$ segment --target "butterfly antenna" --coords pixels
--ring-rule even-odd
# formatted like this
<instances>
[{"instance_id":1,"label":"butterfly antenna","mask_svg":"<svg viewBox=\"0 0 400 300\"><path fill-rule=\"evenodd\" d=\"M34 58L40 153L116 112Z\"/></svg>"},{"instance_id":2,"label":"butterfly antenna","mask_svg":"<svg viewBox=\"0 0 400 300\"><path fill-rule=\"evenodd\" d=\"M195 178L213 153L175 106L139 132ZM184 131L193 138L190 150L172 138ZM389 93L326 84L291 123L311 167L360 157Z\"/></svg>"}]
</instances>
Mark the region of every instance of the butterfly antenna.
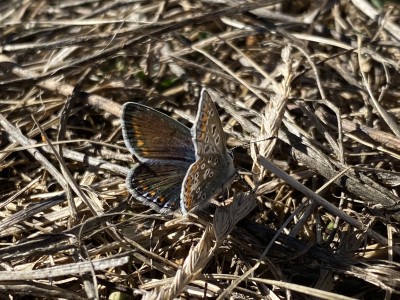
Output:
<instances>
[{"instance_id":1,"label":"butterfly antenna","mask_svg":"<svg viewBox=\"0 0 400 300\"><path fill-rule=\"evenodd\" d=\"M255 141L252 141L248 143L245 143L241 145L236 146L230 149L229 151L232 152L236 149L240 147L245 148L249 147L251 144L265 141L277 138L276 136L272 136L272 137L267 138Z\"/></svg>"}]
</instances>

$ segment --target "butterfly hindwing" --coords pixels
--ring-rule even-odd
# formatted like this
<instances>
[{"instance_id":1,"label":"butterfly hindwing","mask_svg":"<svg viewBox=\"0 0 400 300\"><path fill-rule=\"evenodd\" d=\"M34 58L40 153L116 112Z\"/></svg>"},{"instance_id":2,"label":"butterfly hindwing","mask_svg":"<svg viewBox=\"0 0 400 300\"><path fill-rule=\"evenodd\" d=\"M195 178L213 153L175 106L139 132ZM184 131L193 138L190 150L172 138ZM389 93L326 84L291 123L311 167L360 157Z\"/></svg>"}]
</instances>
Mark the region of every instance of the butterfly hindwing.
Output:
<instances>
[{"instance_id":1,"label":"butterfly hindwing","mask_svg":"<svg viewBox=\"0 0 400 300\"><path fill-rule=\"evenodd\" d=\"M142 163L133 168L129 173L126 179L126 183L129 191L135 198L148 205L158 212L163 213L169 213L179 208L180 202L180 193L183 179L189 166L188 164L186 168L174 164L166 165L149 165L146 163Z\"/></svg>"}]
</instances>

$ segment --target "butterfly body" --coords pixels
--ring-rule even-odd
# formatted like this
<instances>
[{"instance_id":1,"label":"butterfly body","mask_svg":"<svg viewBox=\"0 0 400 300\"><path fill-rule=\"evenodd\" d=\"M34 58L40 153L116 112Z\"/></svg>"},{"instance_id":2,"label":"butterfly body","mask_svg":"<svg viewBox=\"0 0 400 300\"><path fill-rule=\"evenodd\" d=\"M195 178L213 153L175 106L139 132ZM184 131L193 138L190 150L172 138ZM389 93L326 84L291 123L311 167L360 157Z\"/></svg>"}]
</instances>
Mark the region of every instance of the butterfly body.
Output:
<instances>
[{"instance_id":1,"label":"butterfly body","mask_svg":"<svg viewBox=\"0 0 400 300\"><path fill-rule=\"evenodd\" d=\"M232 156L226 148L226 141L221 122L214 104L207 92L203 88L201 95L197 117L191 130L179 122L162 113L143 105L131 102L123 105L122 114L122 130L125 143L130 152L137 157L140 163L131 170L126 179L127 187L130 193L137 199L161 213L169 213L180 208L184 214L200 204L205 203L214 195L229 185L233 178L235 173Z\"/></svg>"}]
</instances>

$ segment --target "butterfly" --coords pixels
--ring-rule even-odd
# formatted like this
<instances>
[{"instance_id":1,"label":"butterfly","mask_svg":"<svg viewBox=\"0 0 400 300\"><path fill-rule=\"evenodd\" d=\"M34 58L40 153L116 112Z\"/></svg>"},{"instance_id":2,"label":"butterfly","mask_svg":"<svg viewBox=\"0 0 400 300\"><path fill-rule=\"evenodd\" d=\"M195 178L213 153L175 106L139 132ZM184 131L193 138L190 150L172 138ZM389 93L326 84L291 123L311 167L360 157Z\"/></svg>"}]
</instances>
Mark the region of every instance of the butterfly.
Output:
<instances>
[{"instance_id":1,"label":"butterfly","mask_svg":"<svg viewBox=\"0 0 400 300\"><path fill-rule=\"evenodd\" d=\"M180 208L183 214L195 207L207 203L210 198L230 185L236 173L232 154L227 150L225 134L216 108L208 92L203 87L201 91L197 114L194 124L191 130L181 123L158 111L144 105L132 102L128 102L123 105L121 118L123 138L128 150L141 162L132 168L126 178L126 184L129 192L137 199L160 213L170 213Z\"/></svg>"}]
</instances>

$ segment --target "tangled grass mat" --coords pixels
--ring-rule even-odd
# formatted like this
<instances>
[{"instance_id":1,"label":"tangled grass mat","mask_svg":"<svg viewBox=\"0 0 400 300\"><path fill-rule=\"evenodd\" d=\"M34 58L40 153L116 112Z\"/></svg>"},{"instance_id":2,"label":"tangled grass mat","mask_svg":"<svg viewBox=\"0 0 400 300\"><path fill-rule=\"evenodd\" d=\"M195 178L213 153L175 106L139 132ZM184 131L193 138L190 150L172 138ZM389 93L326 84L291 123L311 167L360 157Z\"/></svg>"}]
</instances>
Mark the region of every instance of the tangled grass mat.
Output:
<instances>
[{"instance_id":1,"label":"tangled grass mat","mask_svg":"<svg viewBox=\"0 0 400 300\"><path fill-rule=\"evenodd\" d=\"M397 2L341 1L119 1L112 0L64 1L3 0L0 6L0 299L267 299L396 299L400 292L399 238L400 78L399 7ZM122 104L129 101L141 103L163 112L189 127L193 124L198 104L196 93L201 85L206 87L217 107L239 176L228 190L216 197L208 207L185 216L178 214L162 215L132 197L125 187L125 176L137 160L129 153L122 138L120 117Z\"/></svg>"}]
</instances>

